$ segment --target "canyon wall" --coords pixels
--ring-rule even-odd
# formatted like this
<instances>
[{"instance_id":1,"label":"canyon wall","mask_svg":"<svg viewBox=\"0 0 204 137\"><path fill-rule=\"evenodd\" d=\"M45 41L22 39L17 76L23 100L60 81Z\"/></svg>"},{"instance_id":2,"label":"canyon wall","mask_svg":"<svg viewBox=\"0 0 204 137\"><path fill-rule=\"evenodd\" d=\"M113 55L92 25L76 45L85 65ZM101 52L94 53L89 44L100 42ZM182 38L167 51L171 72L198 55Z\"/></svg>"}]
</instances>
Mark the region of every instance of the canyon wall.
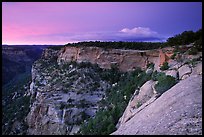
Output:
<instances>
[{"instance_id":1,"label":"canyon wall","mask_svg":"<svg viewBox=\"0 0 204 137\"><path fill-rule=\"evenodd\" d=\"M105 97L105 92L110 85L106 81L102 80L99 74L94 69L88 68L81 68L72 64L68 65L57 65L57 59L59 55L59 50L46 49L43 53L41 58L35 62L32 66L32 82L30 85L31 100L30 103L30 111L25 119L28 125L27 135L72 135L76 133L79 129L82 122L86 119L94 116L96 112L99 108L100 100Z\"/></svg>"},{"instance_id":2,"label":"canyon wall","mask_svg":"<svg viewBox=\"0 0 204 137\"><path fill-rule=\"evenodd\" d=\"M152 62L154 63L156 68L161 64L160 61L160 54L159 50L133 50L113 49L107 49L96 47L70 47L68 46L61 49L59 55L58 60L57 60L59 65L60 64L72 61L81 62L90 62L94 64L98 64L101 68L111 69L111 65L117 65L120 70L123 71L130 71L137 67L139 67L143 69L145 69L148 62Z\"/></svg>"},{"instance_id":3,"label":"canyon wall","mask_svg":"<svg viewBox=\"0 0 204 137\"><path fill-rule=\"evenodd\" d=\"M165 53L161 49L155 50L144 50L146 51L136 50L108 49L95 47L72 47L68 46L58 50L55 50L48 48L43 51L41 58L32 65L32 83L30 84L31 100L30 111L25 119L28 125L27 135L57 135L66 134L71 135L77 133L80 127L81 123L89 117L93 117L100 106L100 101L105 98L105 91L111 86L106 81L102 80L96 69L86 68L81 68L68 63L71 61L82 62L89 62L94 64L98 64L100 68L110 69L112 65L117 65L121 71L130 71L137 67L145 69L148 62L153 62L157 70L162 62L167 61Z\"/></svg>"}]
</instances>

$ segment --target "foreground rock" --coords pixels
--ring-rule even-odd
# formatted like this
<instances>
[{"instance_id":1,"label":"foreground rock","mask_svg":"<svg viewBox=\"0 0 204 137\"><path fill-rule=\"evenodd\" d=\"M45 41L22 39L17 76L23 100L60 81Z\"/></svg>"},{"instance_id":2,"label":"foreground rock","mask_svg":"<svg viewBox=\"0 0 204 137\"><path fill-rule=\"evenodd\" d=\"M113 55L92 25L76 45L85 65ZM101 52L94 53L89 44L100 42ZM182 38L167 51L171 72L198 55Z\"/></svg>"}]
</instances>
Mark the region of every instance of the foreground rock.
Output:
<instances>
[{"instance_id":1,"label":"foreground rock","mask_svg":"<svg viewBox=\"0 0 204 137\"><path fill-rule=\"evenodd\" d=\"M153 97L154 100L155 96L154 89L151 87L156 84L155 83L153 80L149 80L151 81L148 81L141 87L139 91L137 89L135 92L128 104L128 105L124 113L123 112L123 116L120 118L118 123L117 126L118 128L121 124L122 125L133 117L137 112L141 111L141 109L145 108L143 107L150 103Z\"/></svg>"},{"instance_id":2,"label":"foreground rock","mask_svg":"<svg viewBox=\"0 0 204 137\"><path fill-rule=\"evenodd\" d=\"M181 81L170 89L164 93L157 99L152 103L148 105L143 109L137 113L129 120L121 125L118 130L111 134L114 135L168 135L190 135L202 134L202 75L191 75L191 76Z\"/></svg>"}]
</instances>

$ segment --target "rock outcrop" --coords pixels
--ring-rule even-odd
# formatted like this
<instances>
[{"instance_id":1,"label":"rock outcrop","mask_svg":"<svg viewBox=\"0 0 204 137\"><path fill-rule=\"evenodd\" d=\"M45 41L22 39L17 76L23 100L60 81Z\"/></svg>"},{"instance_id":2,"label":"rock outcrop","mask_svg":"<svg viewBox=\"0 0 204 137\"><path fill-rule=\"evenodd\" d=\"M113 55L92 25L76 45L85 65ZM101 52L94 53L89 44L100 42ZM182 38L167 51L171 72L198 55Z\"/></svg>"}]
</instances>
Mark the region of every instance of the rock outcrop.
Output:
<instances>
[{"instance_id":1,"label":"rock outcrop","mask_svg":"<svg viewBox=\"0 0 204 137\"><path fill-rule=\"evenodd\" d=\"M74 64L62 65L57 64L58 51L49 49L46 49L43 54L42 58L35 62L32 67L32 83L30 84L31 100L30 112L26 118L27 123L29 127L27 133L29 135L67 135L76 133L79 129L80 125L83 121L89 117L93 117L98 109L99 105L98 103L105 95L105 91L109 86L109 84L101 79L94 69L88 68L81 68L78 66L74 66Z\"/></svg>"},{"instance_id":2,"label":"rock outcrop","mask_svg":"<svg viewBox=\"0 0 204 137\"><path fill-rule=\"evenodd\" d=\"M181 81L170 89L161 95L158 99L154 100L139 111L138 111L127 121L120 126L118 130L111 134L114 135L180 135L178 134L186 135L190 135L202 134L202 75L192 75L186 79Z\"/></svg>"},{"instance_id":3,"label":"rock outcrop","mask_svg":"<svg viewBox=\"0 0 204 137\"><path fill-rule=\"evenodd\" d=\"M137 67L144 69L146 68L147 63L152 62L154 63L156 68L158 68L160 61L159 54L159 50L143 50L145 51L139 50L132 50L112 49L107 49L96 47L74 47L68 46L61 49L60 54L58 58L58 64L61 64L66 62L75 61L80 63L81 62L90 62L94 64L98 64L101 68L110 69L112 64L113 65L117 65L120 70L123 71L130 71Z\"/></svg>"},{"instance_id":4,"label":"rock outcrop","mask_svg":"<svg viewBox=\"0 0 204 137\"><path fill-rule=\"evenodd\" d=\"M159 56L160 60L159 58L160 62L159 66L162 66L164 62L167 62L172 59L170 58L173 54L173 52L174 48L170 47L165 47L167 48L160 49L159 52Z\"/></svg>"},{"instance_id":5,"label":"rock outcrop","mask_svg":"<svg viewBox=\"0 0 204 137\"><path fill-rule=\"evenodd\" d=\"M152 102L152 100L156 99L156 93L154 91L153 85L154 86L156 82L152 80L151 80L149 81L148 81L141 87L139 91L137 89L135 92L128 104L128 106L127 106L125 111L124 111L123 115L119 120L118 125L117 123L117 127L119 127L125 123L129 120L137 113L143 109L144 109L145 106Z\"/></svg>"}]
</instances>

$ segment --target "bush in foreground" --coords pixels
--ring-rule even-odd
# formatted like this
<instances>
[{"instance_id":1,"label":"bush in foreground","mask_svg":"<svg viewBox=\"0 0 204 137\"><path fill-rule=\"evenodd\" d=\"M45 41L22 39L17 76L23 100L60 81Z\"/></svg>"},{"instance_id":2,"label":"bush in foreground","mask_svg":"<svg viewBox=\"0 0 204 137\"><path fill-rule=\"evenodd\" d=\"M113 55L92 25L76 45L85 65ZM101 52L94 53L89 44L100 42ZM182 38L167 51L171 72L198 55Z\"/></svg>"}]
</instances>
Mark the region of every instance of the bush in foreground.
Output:
<instances>
[{"instance_id":1,"label":"bush in foreground","mask_svg":"<svg viewBox=\"0 0 204 137\"><path fill-rule=\"evenodd\" d=\"M160 70L167 70L169 68L168 63L169 62L164 62L162 66L161 65Z\"/></svg>"},{"instance_id":2,"label":"bush in foreground","mask_svg":"<svg viewBox=\"0 0 204 137\"><path fill-rule=\"evenodd\" d=\"M163 93L169 89L176 84L176 81L174 77L167 75L168 76L165 75L163 76L162 76L158 78L158 82L155 86L155 89L157 92L162 94Z\"/></svg>"}]
</instances>

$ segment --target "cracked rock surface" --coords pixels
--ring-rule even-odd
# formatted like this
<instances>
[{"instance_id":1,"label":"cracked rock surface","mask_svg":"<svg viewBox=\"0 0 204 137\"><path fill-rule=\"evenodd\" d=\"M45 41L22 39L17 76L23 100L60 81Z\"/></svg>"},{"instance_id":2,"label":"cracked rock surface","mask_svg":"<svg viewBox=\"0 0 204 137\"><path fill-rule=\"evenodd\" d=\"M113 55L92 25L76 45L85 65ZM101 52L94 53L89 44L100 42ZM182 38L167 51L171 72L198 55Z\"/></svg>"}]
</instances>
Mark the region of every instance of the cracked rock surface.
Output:
<instances>
[{"instance_id":1,"label":"cracked rock surface","mask_svg":"<svg viewBox=\"0 0 204 137\"><path fill-rule=\"evenodd\" d=\"M138 113L133 116L130 120L120 126L118 130L112 133L112 135L169 135L191 135L202 134L202 75L193 75L181 81L170 89L164 93L157 99L152 103L148 105Z\"/></svg>"}]
</instances>

